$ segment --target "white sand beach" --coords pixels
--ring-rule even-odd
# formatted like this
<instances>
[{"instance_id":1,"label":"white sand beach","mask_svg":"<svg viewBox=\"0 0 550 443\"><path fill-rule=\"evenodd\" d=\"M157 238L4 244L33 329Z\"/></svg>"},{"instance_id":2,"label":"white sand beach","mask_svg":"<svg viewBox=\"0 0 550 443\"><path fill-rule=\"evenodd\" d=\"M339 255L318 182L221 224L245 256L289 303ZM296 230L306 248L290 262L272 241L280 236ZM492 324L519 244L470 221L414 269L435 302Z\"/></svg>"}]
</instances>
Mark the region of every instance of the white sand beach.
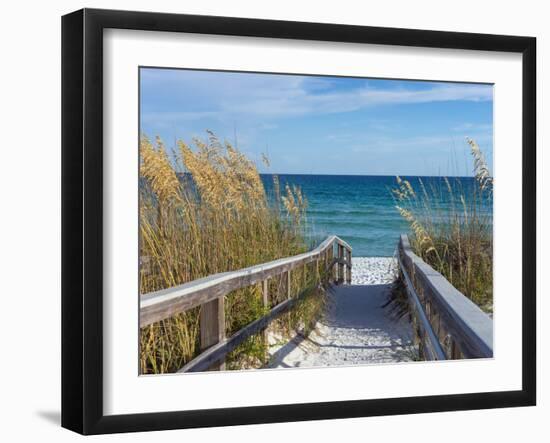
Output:
<instances>
[{"instance_id":1,"label":"white sand beach","mask_svg":"<svg viewBox=\"0 0 550 443\"><path fill-rule=\"evenodd\" d=\"M395 258L385 257L358 257L353 259L352 284L336 286L330 294L329 309L324 319L318 322L314 331L307 338L300 335L283 345L277 342L277 337L270 337L271 368L310 367L381 363L412 361L415 357L415 351L412 345L412 327L406 320L397 321L388 315L387 309L383 308L397 266Z\"/></svg>"}]
</instances>

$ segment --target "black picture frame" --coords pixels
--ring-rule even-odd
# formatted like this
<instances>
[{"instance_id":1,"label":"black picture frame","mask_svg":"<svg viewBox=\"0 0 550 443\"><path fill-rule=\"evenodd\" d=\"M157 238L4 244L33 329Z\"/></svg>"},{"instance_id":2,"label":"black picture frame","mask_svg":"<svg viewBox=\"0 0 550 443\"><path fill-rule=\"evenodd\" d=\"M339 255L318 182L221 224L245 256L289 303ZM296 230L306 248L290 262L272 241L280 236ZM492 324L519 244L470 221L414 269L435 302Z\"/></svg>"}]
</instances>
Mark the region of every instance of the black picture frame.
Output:
<instances>
[{"instance_id":1,"label":"black picture frame","mask_svg":"<svg viewBox=\"0 0 550 443\"><path fill-rule=\"evenodd\" d=\"M192 15L83 9L64 16L62 20L62 426L83 434L94 434L340 418L525 406L536 404L536 38L417 30ZM103 415L103 402L102 272L103 264L103 144L103 30L108 28L324 41L509 52L522 54L523 75L522 122L523 194L522 343L522 390L512 391L331 402L119 415Z\"/></svg>"}]
</instances>

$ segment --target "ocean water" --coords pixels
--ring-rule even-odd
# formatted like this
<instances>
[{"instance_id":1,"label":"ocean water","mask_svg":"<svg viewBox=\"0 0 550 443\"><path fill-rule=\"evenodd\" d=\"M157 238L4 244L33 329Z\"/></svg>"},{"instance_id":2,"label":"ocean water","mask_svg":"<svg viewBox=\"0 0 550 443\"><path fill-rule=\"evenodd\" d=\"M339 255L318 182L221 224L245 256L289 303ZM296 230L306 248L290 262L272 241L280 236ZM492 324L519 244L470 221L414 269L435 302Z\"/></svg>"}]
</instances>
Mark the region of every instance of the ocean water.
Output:
<instances>
[{"instance_id":1,"label":"ocean water","mask_svg":"<svg viewBox=\"0 0 550 443\"><path fill-rule=\"evenodd\" d=\"M317 242L332 234L338 235L352 246L354 256L393 256L400 234L409 232L408 223L397 213L390 189L396 186L396 176L372 176L308 175L278 174L282 193L286 184L299 186L308 201L306 229L312 242ZM452 206L444 180L439 177L420 177L425 187L436 191L439 197L438 204L443 211L447 210ZM449 179L454 189L460 189L467 195L474 192L475 182L471 177L454 177ZM273 196L273 176L269 174L261 174L268 196ZM409 180L416 192L421 192L419 177L401 177ZM488 214L492 214L492 202L486 201L483 208Z\"/></svg>"}]
</instances>

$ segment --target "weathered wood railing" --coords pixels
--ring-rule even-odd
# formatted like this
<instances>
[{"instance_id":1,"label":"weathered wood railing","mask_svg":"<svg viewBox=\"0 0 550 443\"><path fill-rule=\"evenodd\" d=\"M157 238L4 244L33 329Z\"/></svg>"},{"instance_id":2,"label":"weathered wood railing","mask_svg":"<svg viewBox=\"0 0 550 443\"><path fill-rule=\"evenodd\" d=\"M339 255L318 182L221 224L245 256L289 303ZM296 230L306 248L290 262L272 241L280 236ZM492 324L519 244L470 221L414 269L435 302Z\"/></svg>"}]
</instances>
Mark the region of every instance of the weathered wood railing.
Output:
<instances>
[{"instance_id":1,"label":"weathered wood railing","mask_svg":"<svg viewBox=\"0 0 550 443\"><path fill-rule=\"evenodd\" d=\"M398 256L400 267L404 277L412 313L416 341L419 346L421 356L429 360L438 360L468 358L493 358L493 320L470 300L453 286L438 272L413 253L407 235L401 235L399 243Z\"/></svg>"},{"instance_id":2,"label":"weathered wood railing","mask_svg":"<svg viewBox=\"0 0 550 443\"><path fill-rule=\"evenodd\" d=\"M297 298L291 296L291 272L298 267L314 263L317 274L321 265L325 269L327 281L336 283L351 282L351 260L352 248L345 242L336 236L330 236L316 248L309 252L234 271L215 274L174 287L146 294L141 297L140 306L140 327L144 327L193 308L200 306L200 341L201 353L182 368L179 372L200 371L211 369L223 369L225 356L250 336L263 330L276 318L291 307ZM226 337L224 297L232 291L250 286L261 283L264 306L271 309L266 315L249 324L229 337ZM269 307L269 279L279 277L285 282L286 300L273 307Z\"/></svg>"}]
</instances>

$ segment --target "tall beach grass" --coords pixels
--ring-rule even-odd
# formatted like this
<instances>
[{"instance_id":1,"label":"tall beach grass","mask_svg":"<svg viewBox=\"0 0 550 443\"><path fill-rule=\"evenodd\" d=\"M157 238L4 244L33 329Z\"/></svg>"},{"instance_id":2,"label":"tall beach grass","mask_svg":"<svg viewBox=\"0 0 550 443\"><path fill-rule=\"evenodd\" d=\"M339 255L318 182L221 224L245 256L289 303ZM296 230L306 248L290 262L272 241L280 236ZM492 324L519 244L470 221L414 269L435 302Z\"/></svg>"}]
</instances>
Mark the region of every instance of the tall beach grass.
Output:
<instances>
[{"instance_id":1,"label":"tall beach grass","mask_svg":"<svg viewBox=\"0 0 550 443\"><path fill-rule=\"evenodd\" d=\"M481 150L474 140L467 139L474 164L474 178L471 186L465 186L463 181L446 177L437 182L431 180L427 183L419 177L418 183L412 183L397 176L397 185L391 190L396 201L396 208L404 219L409 223L411 230L410 235L411 245L415 253L448 279L456 288L487 312L492 312L493 304L493 235L492 211L487 210L492 207L493 180Z\"/></svg>"},{"instance_id":2,"label":"tall beach grass","mask_svg":"<svg viewBox=\"0 0 550 443\"><path fill-rule=\"evenodd\" d=\"M231 144L221 142L209 131L206 140L195 139L193 148L181 140L170 154L159 138L154 143L144 136L140 142L140 294L171 287L219 272L229 271L301 253L309 249L303 230L307 201L298 187L286 186L282 191L275 176L273 199L267 196L255 164ZM174 372L200 353L199 330L200 307L140 329L140 370L142 374ZM226 335L230 335L261 316L287 296L281 279L274 278L269 281L269 306L263 306L260 285L234 291L225 297ZM279 321L279 327L289 331L309 326L322 310L322 290L320 275L306 267L292 274L292 296L307 293L295 309ZM227 369L238 369L266 364L266 345L259 335L249 339L228 356Z\"/></svg>"}]
</instances>

